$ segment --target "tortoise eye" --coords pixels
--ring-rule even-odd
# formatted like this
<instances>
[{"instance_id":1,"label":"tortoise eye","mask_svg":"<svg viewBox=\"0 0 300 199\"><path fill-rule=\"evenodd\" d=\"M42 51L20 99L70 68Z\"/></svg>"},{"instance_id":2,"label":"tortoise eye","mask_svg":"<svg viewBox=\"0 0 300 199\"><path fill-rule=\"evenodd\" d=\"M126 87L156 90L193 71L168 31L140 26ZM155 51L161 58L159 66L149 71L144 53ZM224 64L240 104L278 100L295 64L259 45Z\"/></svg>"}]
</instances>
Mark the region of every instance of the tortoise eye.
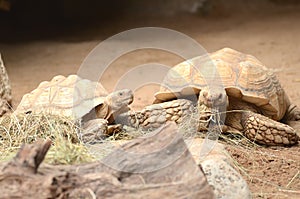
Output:
<instances>
[{"instance_id":1,"label":"tortoise eye","mask_svg":"<svg viewBox=\"0 0 300 199\"><path fill-rule=\"evenodd\" d=\"M122 92L118 94L121 96L124 94Z\"/></svg>"}]
</instances>

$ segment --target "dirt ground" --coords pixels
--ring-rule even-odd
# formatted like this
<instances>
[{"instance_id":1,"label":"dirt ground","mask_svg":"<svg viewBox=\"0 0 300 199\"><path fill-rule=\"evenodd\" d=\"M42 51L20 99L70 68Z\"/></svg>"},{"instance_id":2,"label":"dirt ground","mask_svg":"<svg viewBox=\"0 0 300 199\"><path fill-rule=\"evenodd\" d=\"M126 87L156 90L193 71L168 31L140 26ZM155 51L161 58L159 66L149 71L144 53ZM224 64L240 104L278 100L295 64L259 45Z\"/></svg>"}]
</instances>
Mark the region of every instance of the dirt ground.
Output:
<instances>
[{"instance_id":1,"label":"dirt ground","mask_svg":"<svg viewBox=\"0 0 300 199\"><path fill-rule=\"evenodd\" d=\"M121 16L122 20L116 19L107 22L68 27L60 27L53 29L46 29L37 31L38 28L23 31L17 30L8 37L1 37L0 50L8 71L13 91L14 107L20 102L22 96L36 87L41 81L49 80L54 76L59 74L66 75L77 73L82 62L91 50L106 38L122 31L133 28L145 26L156 26L170 28L186 34L196 40L209 52L225 47L229 47L255 56L264 64L275 71L283 86L290 97L292 102L300 106L300 6L295 5L278 7L272 5L272 10L265 6L256 12L222 13L204 17L188 14L163 18L157 17L125 17ZM288 148L279 147L252 149L247 149L236 146L228 146L230 152L236 160L242 174L248 182L254 198L300 198L300 147L298 145ZM152 62L161 63L171 66L177 63L182 59L172 54L155 50L142 50L122 56L112 64L101 79L102 83L107 90L113 90L115 84L120 76L130 69L140 64ZM158 88L154 86L147 86L137 90L133 107L138 109L152 102L154 93Z\"/></svg>"}]
</instances>

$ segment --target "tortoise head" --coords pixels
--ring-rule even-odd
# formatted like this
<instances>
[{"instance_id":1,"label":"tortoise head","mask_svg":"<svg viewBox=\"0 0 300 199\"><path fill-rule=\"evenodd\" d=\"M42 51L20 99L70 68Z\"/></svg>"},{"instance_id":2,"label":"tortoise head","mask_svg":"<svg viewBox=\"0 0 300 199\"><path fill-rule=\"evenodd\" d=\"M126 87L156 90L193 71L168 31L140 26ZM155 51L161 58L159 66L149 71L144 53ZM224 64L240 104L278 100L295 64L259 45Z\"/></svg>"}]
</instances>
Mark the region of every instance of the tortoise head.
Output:
<instances>
[{"instance_id":1,"label":"tortoise head","mask_svg":"<svg viewBox=\"0 0 300 199\"><path fill-rule=\"evenodd\" d=\"M199 94L198 104L203 104L209 108L214 108L219 110L220 111L225 111L228 105L228 97L224 88L213 87L213 88L202 88Z\"/></svg>"},{"instance_id":2,"label":"tortoise head","mask_svg":"<svg viewBox=\"0 0 300 199\"><path fill-rule=\"evenodd\" d=\"M121 90L110 93L106 98L104 103L101 108L109 110L105 118L106 119L110 119L114 114L118 114L129 109L128 106L129 105L133 102L133 92L129 89L123 89L125 90Z\"/></svg>"}]
</instances>

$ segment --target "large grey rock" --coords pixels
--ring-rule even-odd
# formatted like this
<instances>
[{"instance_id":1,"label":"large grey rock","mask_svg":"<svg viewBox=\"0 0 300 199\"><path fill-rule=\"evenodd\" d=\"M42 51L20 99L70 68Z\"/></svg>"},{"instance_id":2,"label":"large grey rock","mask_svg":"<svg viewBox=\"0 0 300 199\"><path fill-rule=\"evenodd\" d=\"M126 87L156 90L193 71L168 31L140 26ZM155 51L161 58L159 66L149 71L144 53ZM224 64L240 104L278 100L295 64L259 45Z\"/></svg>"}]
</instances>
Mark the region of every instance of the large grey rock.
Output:
<instances>
[{"instance_id":1,"label":"large grey rock","mask_svg":"<svg viewBox=\"0 0 300 199\"><path fill-rule=\"evenodd\" d=\"M216 141L212 141L200 139L196 139L188 140L187 143L189 149L196 162L201 165L201 166L209 184L213 187L216 198L221 199L251 199L251 194L248 185L239 172L235 170L233 165L233 161L224 146Z\"/></svg>"},{"instance_id":2,"label":"large grey rock","mask_svg":"<svg viewBox=\"0 0 300 199\"><path fill-rule=\"evenodd\" d=\"M238 172L227 162L221 159L217 159L212 157L204 161L200 164L206 176L208 183L214 187L214 191L216 198L225 199L251 199L251 193L246 182Z\"/></svg>"}]
</instances>

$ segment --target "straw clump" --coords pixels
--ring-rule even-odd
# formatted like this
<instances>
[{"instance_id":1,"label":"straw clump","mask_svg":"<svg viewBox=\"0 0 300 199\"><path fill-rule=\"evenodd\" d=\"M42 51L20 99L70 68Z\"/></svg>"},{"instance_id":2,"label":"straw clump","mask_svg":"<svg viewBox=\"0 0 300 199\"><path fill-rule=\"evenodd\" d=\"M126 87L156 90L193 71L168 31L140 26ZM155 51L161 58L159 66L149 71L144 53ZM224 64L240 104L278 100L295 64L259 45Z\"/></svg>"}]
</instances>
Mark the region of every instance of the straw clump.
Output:
<instances>
[{"instance_id":1,"label":"straw clump","mask_svg":"<svg viewBox=\"0 0 300 199\"><path fill-rule=\"evenodd\" d=\"M87 148L79 139L78 135L81 130L80 123L67 117L42 113L37 114L32 113L28 114L17 114L19 115L11 114L0 118L0 151L1 157L0 161L4 161L10 159L20 147L23 143L32 143L39 139L50 139L52 142L52 146L46 157L46 162L54 164L72 164L85 162L89 162L94 160L93 156L89 153Z\"/></svg>"}]
</instances>

